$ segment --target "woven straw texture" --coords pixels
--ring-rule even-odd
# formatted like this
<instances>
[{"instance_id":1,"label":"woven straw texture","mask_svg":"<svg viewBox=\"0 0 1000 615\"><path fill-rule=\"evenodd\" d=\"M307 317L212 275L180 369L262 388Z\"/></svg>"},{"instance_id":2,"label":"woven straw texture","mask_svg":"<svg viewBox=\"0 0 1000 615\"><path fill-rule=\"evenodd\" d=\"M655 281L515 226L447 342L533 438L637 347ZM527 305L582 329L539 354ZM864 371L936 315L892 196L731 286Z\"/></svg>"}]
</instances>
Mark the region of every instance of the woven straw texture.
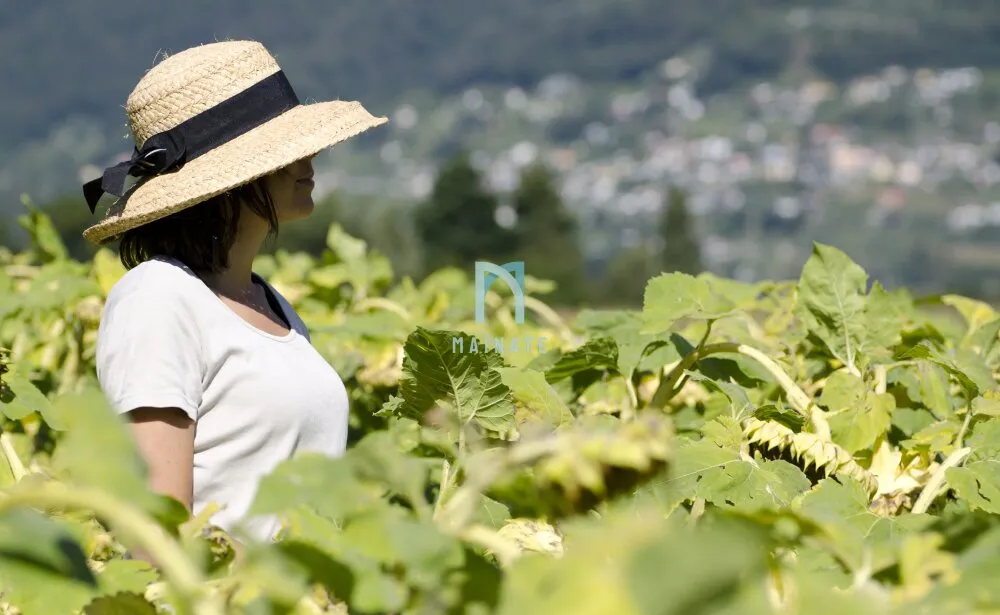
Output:
<instances>
[{"instance_id":1,"label":"woven straw texture","mask_svg":"<svg viewBox=\"0 0 1000 615\"><path fill-rule=\"evenodd\" d=\"M167 173L143 179L112 204L101 221L85 230L83 235L88 241L100 245L112 241L125 231L164 217L263 176L386 122L387 118L373 116L357 101L328 101L298 106ZM150 136L173 128L189 118L223 101L280 70L276 61L258 41L226 41L194 47L167 58L148 71L129 96L126 105L130 131L139 149Z\"/></svg>"}]
</instances>

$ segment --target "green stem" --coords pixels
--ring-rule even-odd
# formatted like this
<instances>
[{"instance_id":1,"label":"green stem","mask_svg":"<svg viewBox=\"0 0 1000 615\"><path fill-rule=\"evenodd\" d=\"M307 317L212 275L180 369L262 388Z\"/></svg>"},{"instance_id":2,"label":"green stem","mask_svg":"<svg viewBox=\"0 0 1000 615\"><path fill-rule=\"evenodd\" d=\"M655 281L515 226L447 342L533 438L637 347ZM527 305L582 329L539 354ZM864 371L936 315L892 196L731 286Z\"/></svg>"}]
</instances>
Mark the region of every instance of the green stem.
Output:
<instances>
[{"instance_id":1,"label":"green stem","mask_svg":"<svg viewBox=\"0 0 1000 615\"><path fill-rule=\"evenodd\" d=\"M887 389L887 369L885 365L878 365L875 367L876 381L876 385L875 392L878 394L886 393Z\"/></svg>"},{"instance_id":2,"label":"green stem","mask_svg":"<svg viewBox=\"0 0 1000 615\"><path fill-rule=\"evenodd\" d=\"M557 331L562 339L570 342L573 338L573 333L555 311L543 302L533 297L525 296L524 301L525 308L532 310Z\"/></svg>"},{"instance_id":3,"label":"green stem","mask_svg":"<svg viewBox=\"0 0 1000 615\"><path fill-rule=\"evenodd\" d=\"M662 408L673 395L673 386L688 368L701 359L712 354L725 353L737 353L754 359L771 374L783 389L791 406L812 424L817 434L826 440L830 440L830 432L824 411L813 403L812 399L788 376L780 366L756 348L738 343L724 342L702 346L685 356L664 379L654 395L651 405Z\"/></svg>"},{"instance_id":4,"label":"green stem","mask_svg":"<svg viewBox=\"0 0 1000 615\"><path fill-rule=\"evenodd\" d=\"M40 266L30 265L26 265L10 264L5 266L5 272L13 278L28 279L34 278L40 269Z\"/></svg>"},{"instance_id":5,"label":"green stem","mask_svg":"<svg viewBox=\"0 0 1000 615\"><path fill-rule=\"evenodd\" d=\"M464 527L468 522L477 504L477 497L489 487L497 477L517 466L531 462L538 458L557 450L560 442L556 436L531 442L519 443L501 453L496 451L484 452L479 464L475 465L476 471L465 472L466 481L454 491L454 494L443 506L437 521L447 530Z\"/></svg>"},{"instance_id":6,"label":"green stem","mask_svg":"<svg viewBox=\"0 0 1000 615\"><path fill-rule=\"evenodd\" d=\"M624 383L629 396L629 405L622 414L622 419L629 419L634 418L636 409L637 409L639 404L638 395L632 380L631 375L623 375Z\"/></svg>"},{"instance_id":7,"label":"green stem","mask_svg":"<svg viewBox=\"0 0 1000 615\"><path fill-rule=\"evenodd\" d=\"M67 332L66 341L68 346L66 359L61 370L60 383L56 393L56 397L62 395L69 391L75 386L78 375L80 360L80 353L81 345L79 340L75 331Z\"/></svg>"},{"instance_id":8,"label":"green stem","mask_svg":"<svg viewBox=\"0 0 1000 615\"><path fill-rule=\"evenodd\" d=\"M963 445L963 441L970 424L973 413L970 400L969 406L968 404L964 420L959 432L956 437L955 446L961 448Z\"/></svg>"},{"instance_id":9,"label":"green stem","mask_svg":"<svg viewBox=\"0 0 1000 615\"><path fill-rule=\"evenodd\" d=\"M435 503L433 513L433 518L437 519L439 515L446 495L449 487L450 487L452 478L450 461L444 458L442 468L442 476L438 496Z\"/></svg>"},{"instance_id":10,"label":"green stem","mask_svg":"<svg viewBox=\"0 0 1000 615\"><path fill-rule=\"evenodd\" d=\"M6 458L15 482L21 481L28 473L17 453L9 434L0 430L0 450Z\"/></svg>"},{"instance_id":11,"label":"green stem","mask_svg":"<svg viewBox=\"0 0 1000 615\"><path fill-rule=\"evenodd\" d=\"M702 348L706 345L709 338L715 321L711 319L706 322L706 329L703 335L698 344L698 348Z\"/></svg>"},{"instance_id":12,"label":"green stem","mask_svg":"<svg viewBox=\"0 0 1000 615\"><path fill-rule=\"evenodd\" d=\"M688 525L694 525L701 518L705 511L706 501L704 497L696 497L693 502L692 508L688 520Z\"/></svg>"},{"instance_id":13,"label":"green stem","mask_svg":"<svg viewBox=\"0 0 1000 615\"><path fill-rule=\"evenodd\" d=\"M944 485L946 478L945 476L947 469L954 467L963 461L967 455L971 454L971 448L966 447L957 450L950 454L934 473L922 491L913 507L911 512L915 514L921 514L926 512L932 502L939 494Z\"/></svg>"},{"instance_id":14,"label":"green stem","mask_svg":"<svg viewBox=\"0 0 1000 615\"><path fill-rule=\"evenodd\" d=\"M462 529L457 536L467 541L492 551L503 568L513 563L521 555L521 551L516 544L503 537L496 532L484 526L476 524Z\"/></svg>"},{"instance_id":15,"label":"green stem","mask_svg":"<svg viewBox=\"0 0 1000 615\"><path fill-rule=\"evenodd\" d=\"M168 583L161 581L157 581L146 586L143 593L146 600L150 602L154 602L166 599L170 594L170 587ZM230 589L231 584L228 578L218 578L206 580L201 587L218 592L224 592Z\"/></svg>"},{"instance_id":16,"label":"green stem","mask_svg":"<svg viewBox=\"0 0 1000 615\"><path fill-rule=\"evenodd\" d=\"M740 312L740 317L747 326L748 330L753 338L763 341L768 338L767 334L751 315L744 312Z\"/></svg>"},{"instance_id":17,"label":"green stem","mask_svg":"<svg viewBox=\"0 0 1000 615\"><path fill-rule=\"evenodd\" d=\"M372 297L359 300L354 307L356 311L361 311L373 308L381 309L395 313L402 317L406 322L411 322L411 314L401 305L388 299L379 297Z\"/></svg>"},{"instance_id":18,"label":"green stem","mask_svg":"<svg viewBox=\"0 0 1000 615\"><path fill-rule=\"evenodd\" d=\"M685 371L704 356L710 353L705 350L719 345L715 344L710 346L706 345L707 340L711 332L713 321L709 320L705 332L695 349L674 366L661 382L649 404L655 408L663 408L667 402L675 396L679 387L677 386Z\"/></svg>"},{"instance_id":19,"label":"green stem","mask_svg":"<svg viewBox=\"0 0 1000 615\"><path fill-rule=\"evenodd\" d=\"M203 579L200 572L188 559L181 547L153 520L127 502L101 490L48 481L28 484L22 483L0 496L0 511L18 507L26 507L88 510L105 519L119 532L126 547L131 543L148 552L156 561L165 578L175 591L181 602L181 612L192 612L196 615L223 615L223 610L212 598L204 596Z\"/></svg>"}]
</instances>

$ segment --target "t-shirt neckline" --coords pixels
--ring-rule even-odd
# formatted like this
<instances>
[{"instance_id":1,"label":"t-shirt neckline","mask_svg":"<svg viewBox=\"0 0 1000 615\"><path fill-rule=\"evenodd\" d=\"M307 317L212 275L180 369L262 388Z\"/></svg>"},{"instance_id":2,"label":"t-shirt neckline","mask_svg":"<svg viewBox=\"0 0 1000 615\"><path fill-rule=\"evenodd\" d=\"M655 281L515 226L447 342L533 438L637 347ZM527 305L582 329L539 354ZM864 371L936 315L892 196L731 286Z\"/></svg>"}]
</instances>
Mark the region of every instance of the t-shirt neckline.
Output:
<instances>
[{"instance_id":1,"label":"t-shirt neckline","mask_svg":"<svg viewBox=\"0 0 1000 615\"><path fill-rule=\"evenodd\" d=\"M216 304L227 313L248 328L261 336L271 340L284 343L292 341L298 333L292 324L291 319L279 302L283 314L289 325L289 331L283 335L276 335L263 330L249 322L231 308L191 269L183 262L171 257L161 257L179 266L194 279L199 286L212 297L212 302ZM276 301L278 295L263 278L254 272L251 273L252 278L264 285L266 289L274 293Z\"/></svg>"}]
</instances>

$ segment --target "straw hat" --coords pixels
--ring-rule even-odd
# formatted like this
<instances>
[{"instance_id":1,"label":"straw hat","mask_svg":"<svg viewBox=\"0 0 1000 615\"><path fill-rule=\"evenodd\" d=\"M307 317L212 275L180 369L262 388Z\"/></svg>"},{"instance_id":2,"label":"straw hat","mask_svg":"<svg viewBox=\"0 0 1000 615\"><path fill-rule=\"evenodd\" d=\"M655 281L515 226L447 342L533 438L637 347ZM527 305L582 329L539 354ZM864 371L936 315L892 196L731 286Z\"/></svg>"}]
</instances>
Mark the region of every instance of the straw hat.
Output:
<instances>
[{"instance_id":1,"label":"straw hat","mask_svg":"<svg viewBox=\"0 0 1000 615\"><path fill-rule=\"evenodd\" d=\"M100 196L105 192L121 197L112 204L100 222L84 230L83 237L98 245L114 240L122 232L166 216L261 177L388 121L370 114L359 102L342 100L301 104L277 63L263 45L254 41L227 41L196 46L162 60L139 81L126 102L129 127L136 144L131 160L107 168L102 176L84 185L84 192L92 213ZM128 190L124 187L126 174L139 179Z\"/></svg>"}]
</instances>

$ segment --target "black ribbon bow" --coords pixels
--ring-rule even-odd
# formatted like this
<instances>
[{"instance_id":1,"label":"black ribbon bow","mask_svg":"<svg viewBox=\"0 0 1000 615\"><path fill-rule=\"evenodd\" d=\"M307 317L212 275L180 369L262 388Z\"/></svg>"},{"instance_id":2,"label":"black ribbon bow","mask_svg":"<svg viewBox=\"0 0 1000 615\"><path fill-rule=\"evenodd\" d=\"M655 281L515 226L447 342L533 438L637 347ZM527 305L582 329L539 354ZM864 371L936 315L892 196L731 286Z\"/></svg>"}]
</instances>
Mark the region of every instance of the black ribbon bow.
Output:
<instances>
[{"instance_id":1,"label":"black ribbon bow","mask_svg":"<svg viewBox=\"0 0 1000 615\"><path fill-rule=\"evenodd\" d=\"M84 184L83 190L92 215L95 211L96 203L105 192L120 197L124 195L126 175L141 178L173 171L208 151L237 137L299 105L299 100L283 72L279 70L226 100L188 119L171 129L151 136L144 142L141 150L136 147L130 159L106 169L101 177Z\"/></svg>"},{"instance_id":2,"label":"black ribbon bow","mask_svg":"<svg viewBox=\"0 0 1000 615\"><path fill-rule=\"evenodd\" d=\"M125 191L126 176L141 178L157 175L178 168L183 164L186 150L182 133L171 131L154 135L145 141L141 150L135 147L131 159L107 168L101 177L84 184L83 191L92 215L101 196L106 193L121 197Z\"/></svg>"}]
</instances>

